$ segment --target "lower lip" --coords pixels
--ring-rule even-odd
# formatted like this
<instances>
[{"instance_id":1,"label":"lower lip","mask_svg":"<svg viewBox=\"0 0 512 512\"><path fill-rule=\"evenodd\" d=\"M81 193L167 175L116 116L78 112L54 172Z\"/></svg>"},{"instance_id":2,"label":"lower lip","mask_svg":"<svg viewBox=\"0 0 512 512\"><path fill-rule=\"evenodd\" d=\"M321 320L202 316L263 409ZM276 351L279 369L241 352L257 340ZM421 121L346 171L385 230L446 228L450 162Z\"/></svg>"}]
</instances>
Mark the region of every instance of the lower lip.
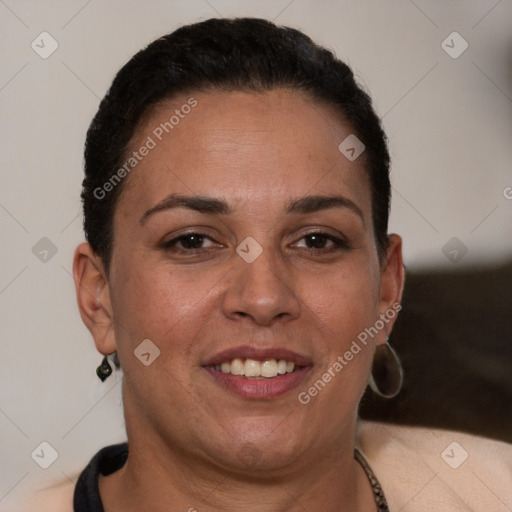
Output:
<instances>
[{"instance_id":1,"label":"lower lip","mask_svg":"<svg viewBox=\"0 0 512 512\"><path fill-rule=\"evenodd\" d=\"M244 398L261 399L275 398L286 393L296 387L303 380L311 367L303 367L293 372L271 378L252 379L248 379L244 377L221 372L210 367L203 367L219 384L236 394Z\"/></svg>"}]
</instances>

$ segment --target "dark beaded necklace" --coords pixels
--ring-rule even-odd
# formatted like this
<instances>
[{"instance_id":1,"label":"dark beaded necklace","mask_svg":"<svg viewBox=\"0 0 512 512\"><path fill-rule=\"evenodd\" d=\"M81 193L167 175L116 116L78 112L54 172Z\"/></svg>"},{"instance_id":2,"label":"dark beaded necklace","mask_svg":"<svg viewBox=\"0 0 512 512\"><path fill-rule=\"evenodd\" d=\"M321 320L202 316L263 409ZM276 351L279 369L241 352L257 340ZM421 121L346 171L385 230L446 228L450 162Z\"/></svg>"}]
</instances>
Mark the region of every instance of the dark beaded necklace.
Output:
<instances>
[{"instance_id":1,"label":"dark beaded necklace","mask_svg":"<svg viewBox=\"0 0 512 512\"><path fill-rule=\"evenodd\" d=\"M359 450L355 449L354 454L355 459L360 463L366 473L372 488L378 512L389 512L388 505L383 491L379 482L373 472L368 463Z\"/></svg>"}]
</instances>

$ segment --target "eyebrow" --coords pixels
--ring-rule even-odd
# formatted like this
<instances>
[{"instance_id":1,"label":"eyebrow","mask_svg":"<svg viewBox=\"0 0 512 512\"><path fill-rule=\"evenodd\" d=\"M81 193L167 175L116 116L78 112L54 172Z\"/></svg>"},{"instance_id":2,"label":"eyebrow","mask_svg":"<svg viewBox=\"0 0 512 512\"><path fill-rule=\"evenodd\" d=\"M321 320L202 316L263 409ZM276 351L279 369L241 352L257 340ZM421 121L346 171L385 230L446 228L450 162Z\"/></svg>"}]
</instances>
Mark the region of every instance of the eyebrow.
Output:
<instances>
[{"instance_id":1,"label":"eyebrow","mask_svg":"<svg viewBox=\"0 0 512 512\"><path fill-rule=\"evenodd\" d=\"M222 200L206 196L187 196L176 194L171 194L165 198L156 205L145 212L139 220L139 224L143 225L150 216L158 212L175 208L187 208L201 213L218 214L227 214L232 212L227 203Z\"/></svg>"},{"instance_id":2,"label":"eyebrow","mask_svg":"<svg viewBox=\"0 0 512 512\"><path fill-rule=\"evenodd\" d=\"M186 208L200 213L222 215L230 214L232 210L227 203L223 200L207 196L188 196L177 194L171 194L165 198L156 205L145 212L139 220L139 224L143 226L149 217L159 212L175 208ZM359 216L364 224L364 218L362 210L351 200L343 196L310 195L299 198L289 202L285 208L285 212L291 214L306 214L334 208L342 208L350 210Z\"/></svg>"},{"instance_id":3,"label":"eyebrow","mask_svg":"<svg viewBox=\"0 0 512 512\"><path fill-rule=\"evenodd\" d=\"M313 195L311 196L306 196L293 201L288 204L286 210L287 213L300 214L306 214L333 208L343 208L348 209L359 216L364 224L364 216L362 210L352 201L346 197L337 195L335 196Z\"/></svg>"}]
</instances>

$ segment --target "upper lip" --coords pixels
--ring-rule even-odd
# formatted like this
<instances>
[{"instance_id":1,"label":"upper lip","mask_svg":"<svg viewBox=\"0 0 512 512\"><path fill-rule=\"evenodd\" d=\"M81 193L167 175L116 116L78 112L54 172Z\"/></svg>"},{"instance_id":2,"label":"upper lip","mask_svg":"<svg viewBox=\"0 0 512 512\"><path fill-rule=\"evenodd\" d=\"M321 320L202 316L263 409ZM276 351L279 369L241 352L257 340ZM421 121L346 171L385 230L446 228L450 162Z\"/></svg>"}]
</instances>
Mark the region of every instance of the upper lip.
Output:
<instances>
[{"instance_id":1,"label":"upper lip","mask_svg":"<svg viewBox=\"0 0 512 512\"><path fill-rule=\"evenodd\" d=\"M226 349L216 354L207 360L203 366L214 366L237 358L242 359L252 359L262 361L273 359L277 360L282 359L290 362L294 362L296 366L309 366L312 364L310 358L295 352L289 349L280 347L272 347L264 348L245 345Z\"/></svg>"}]
</instances>

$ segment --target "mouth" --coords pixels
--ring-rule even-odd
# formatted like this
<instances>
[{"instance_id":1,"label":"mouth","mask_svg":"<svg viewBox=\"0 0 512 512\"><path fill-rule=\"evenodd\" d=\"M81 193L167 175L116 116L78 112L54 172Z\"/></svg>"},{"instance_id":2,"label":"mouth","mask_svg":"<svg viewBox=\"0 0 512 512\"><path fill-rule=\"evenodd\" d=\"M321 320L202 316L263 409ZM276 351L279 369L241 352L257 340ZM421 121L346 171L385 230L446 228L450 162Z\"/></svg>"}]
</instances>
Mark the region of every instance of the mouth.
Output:
<instances>
[{"instance_id":1,"label":"mouth","mask_svg":"<svg viewBox=\"0 0 512 512\"><path fill-rule=\"evenodd\" d=\"M299 385L313 365L307 358L286 349L257 349L249 347L240 347L222 352L209 360L202 368L223 388L244 398L263 399L270 399L286 393Z\"/></svg>"},{"instance_id":2,"label":"mouth","mask_svg":"<svg viewBox=\"0 0 512 512\"><path fill-rule=\"evenodd\" d=\"M236 358L230 361L225 361L221 363L210 367L217 371L227 374L242 376L248 379L270 379L293 372L301 368L292 361L288 361L284 359L271 359L263 361L248 358L246 359Z\"/></svg>"}]
</instances>

